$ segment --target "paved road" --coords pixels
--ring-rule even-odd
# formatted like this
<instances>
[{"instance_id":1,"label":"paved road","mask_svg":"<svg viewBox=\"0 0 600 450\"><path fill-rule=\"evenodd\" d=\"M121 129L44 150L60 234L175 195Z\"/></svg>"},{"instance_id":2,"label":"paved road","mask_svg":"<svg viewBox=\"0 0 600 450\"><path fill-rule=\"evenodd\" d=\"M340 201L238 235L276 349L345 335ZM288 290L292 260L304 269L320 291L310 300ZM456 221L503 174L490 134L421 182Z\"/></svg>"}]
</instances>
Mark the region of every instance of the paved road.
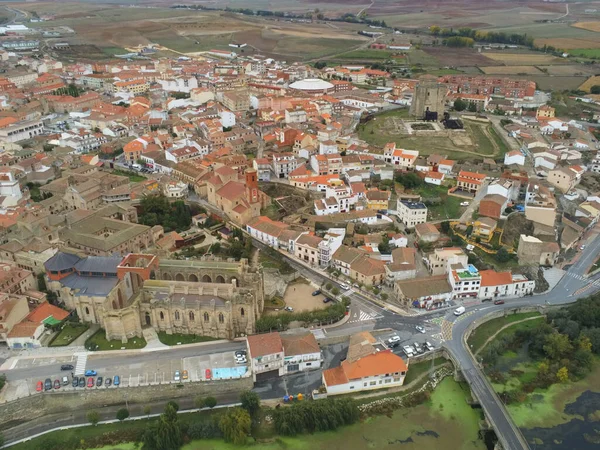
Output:
<instances>
[{"instance_id":1,"label":"paved road","mask_svg":"<svg viewBox=\"0 0 600 450\"><path fill-rule=\"evenodd\" d=\"M480 402L482 407L494 426L497 434L505 448L513 450L525 448L529 448L511 419L502 403L494 392L483 373L467 348L464 338L470 324L474 321L483 317L492 311L504 309L508 312L516 307L537 305L542 307L572 302L579 298L588 296L600 289L600 275L588 279L584 277L589 267L593 263L600 251L600 239L596 238L589 244L579 258L567 271L563 277L553 290L545 294L509 301L505 305L475 306L467 309L464 316L456 317L449 313L445 319L453 322L452 333L452 339L444 344L456 359L467 381Z\"/></svg>"}]
</instances>

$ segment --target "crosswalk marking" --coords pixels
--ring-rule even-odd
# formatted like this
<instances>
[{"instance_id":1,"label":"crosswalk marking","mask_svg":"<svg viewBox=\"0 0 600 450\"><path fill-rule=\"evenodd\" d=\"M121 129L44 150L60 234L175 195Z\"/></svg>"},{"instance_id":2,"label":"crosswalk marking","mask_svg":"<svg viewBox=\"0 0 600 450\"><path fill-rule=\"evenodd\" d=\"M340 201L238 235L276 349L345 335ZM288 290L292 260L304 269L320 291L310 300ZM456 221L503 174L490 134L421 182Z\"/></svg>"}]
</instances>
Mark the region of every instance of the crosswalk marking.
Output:
<instances>
[{"instance_id":1,"label":"crosswalk marking","mask_svg":"<svg viewBox=\"0 0 600 450\"><path fill-rule=\"evenodd\" d=\"M85 373L88 355L87 351L86 352L78 353L73 356L77 356L77 361L75 369L75 375L82 375Z\"/></svg>"},{"instance_id":2,"label":"crosswalk marking","mask_svg":"<svg viewBox=\"0 0 600 450\"><path fill-rule=\"evenodd\" d=\"M352 316L352 318L347 322L349 323L353 323L365 321L374 320L377 316L376 314L370 313L361 310L357 313L355 312Z\"/></svg>"}]
</instances>

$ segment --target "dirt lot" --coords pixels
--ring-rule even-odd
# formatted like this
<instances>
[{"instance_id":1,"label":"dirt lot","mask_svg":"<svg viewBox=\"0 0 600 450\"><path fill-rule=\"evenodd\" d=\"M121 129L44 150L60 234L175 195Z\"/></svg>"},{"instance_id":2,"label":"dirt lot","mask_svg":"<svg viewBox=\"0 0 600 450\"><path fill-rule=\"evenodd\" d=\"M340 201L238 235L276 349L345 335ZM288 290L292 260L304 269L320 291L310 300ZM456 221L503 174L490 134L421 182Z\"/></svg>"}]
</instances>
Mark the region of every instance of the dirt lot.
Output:
<instances>
[{"instance_id":1,"label":"dirt lot","mask_svg":"<svg viewBox=\"0 0 600 450\"><path fill-rule=\"evenodd\" d=\"M482 67L479 68L486 74L514 75L523 74L538 74L542 73L540 70L533 66L518 66L504 66Z\"/></svg>"},{"instance_id":2,"label":"dirt lot","mask_svg":"<svg viewBox=\"0 0 600 450\"><path fill-rule=\"evenodd\" d=\"M312 285L304 283L294 283L289 285L288 286L284 296L284 300L287 306L291 306L296 312L303 311L310 311L316 309L323 309L327 307L327 304L323 303L324 295L311 296L315 289Z\"/></svg>"},{"instance_id":3,"label":"dirt lot","mask_svg":"<svg viewBox=\"0 0 600 450\"><path fill-rule=\"evenodd\" d=\"M504 226L504 230L502 236L502 243L509 246L514 246L515 243L518 243L519 236L522 234L531 235L533 234L533 222L526 219L524 214L518 213L514 213L508 217Z\"/></svg>"},{"instance_id":4,"label":"dirt lot","mask_svg":"<svg viewBox=\"0 0 600 450\"><path fill-rule=\"evenodd\" d=\"M563 63L564 60L550 55L527 53L503 53L485 52L481 54L486 57L505 64L506 65L541 65Z\"/></svg>"},{"instance_id":5,"label":"dirt lot","mask_svg":"<svg viewBox=\"0 0 600 450\"><path fill-rule=\"evenodd\" d=\"M492 66L500 63L481 54L472 49L456 49L445 47L424 47L423 50L429 55L434 57L439 61L441 66L477 66Z\"/></svg>"}]
</instances>

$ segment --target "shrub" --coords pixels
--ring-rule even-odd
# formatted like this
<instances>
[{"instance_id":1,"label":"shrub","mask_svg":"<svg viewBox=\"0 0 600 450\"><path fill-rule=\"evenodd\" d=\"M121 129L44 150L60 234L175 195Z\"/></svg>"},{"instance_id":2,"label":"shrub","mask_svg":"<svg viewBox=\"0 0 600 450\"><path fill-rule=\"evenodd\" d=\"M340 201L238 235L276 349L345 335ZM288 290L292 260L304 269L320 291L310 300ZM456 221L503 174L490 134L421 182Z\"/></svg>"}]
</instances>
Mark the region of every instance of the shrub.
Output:
<instances>
[{"instance_id":1,"label":"shrub","mask_svg":"<svg viewBox=\"0 0 600 450\"><path fill-rule=\"evenodd\" d=\"M217 401L215 397L209 396L210 397L206 397L204 401L205 406L212 409L213 408L217 405Z\"/></svg>"}]
</instances>

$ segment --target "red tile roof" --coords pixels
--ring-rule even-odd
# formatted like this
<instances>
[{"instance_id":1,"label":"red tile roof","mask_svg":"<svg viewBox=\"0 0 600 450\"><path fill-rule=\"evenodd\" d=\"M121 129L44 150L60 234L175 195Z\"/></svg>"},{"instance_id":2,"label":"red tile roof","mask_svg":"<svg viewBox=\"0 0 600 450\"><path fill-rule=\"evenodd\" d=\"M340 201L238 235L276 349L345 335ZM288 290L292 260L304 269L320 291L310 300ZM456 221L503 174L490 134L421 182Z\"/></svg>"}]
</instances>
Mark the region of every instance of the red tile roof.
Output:
<instances>
[{"instance_id":1,"label":"red tile roof","mask_svg":"<svg viewBox=\"0 0 600 450\"><path fill-rule=\"evenodd\" d=\"M251 357L254 358L283 352L283 344L279 333L277 332L262 334L248 336L247 339Z\"/></svg>"}]
</instances>

